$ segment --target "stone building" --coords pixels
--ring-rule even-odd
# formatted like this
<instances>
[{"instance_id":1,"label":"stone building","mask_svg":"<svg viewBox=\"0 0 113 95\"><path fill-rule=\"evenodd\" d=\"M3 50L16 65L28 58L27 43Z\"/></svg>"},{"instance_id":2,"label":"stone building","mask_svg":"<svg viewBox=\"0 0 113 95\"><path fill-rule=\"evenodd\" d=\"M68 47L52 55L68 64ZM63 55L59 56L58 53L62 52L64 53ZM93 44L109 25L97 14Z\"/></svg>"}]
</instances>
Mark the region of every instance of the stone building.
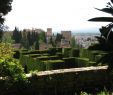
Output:
<instances>
[{"instance_id":1,"label":"stone building","mask_svg":"<svg viewBox=\"0 0 113 95\"><path fill-rule=\"evenodd\" d=\"M52 28L47 28L46 37L47 43L49 43L52 36Z\"/></svg>"},{"instance_id":2,"label":"stone building","mask_svg":"<svg viewBox=\"0 0 113 95\"><path fill-rule=\"evenodd\" d=\"M71 41L71 31L61 31L61 33L66 40Z\"/></svg>"},{"instance_id":3,"label":"stone building","mask_svg":"<svg viewBox=\"0 0 113 95\"><path fill-rule=\"evenodd\" d=\"M47 28L46 36L49 37L53 36L52 35L52 28Z\"/></svg>"}]
</instances>

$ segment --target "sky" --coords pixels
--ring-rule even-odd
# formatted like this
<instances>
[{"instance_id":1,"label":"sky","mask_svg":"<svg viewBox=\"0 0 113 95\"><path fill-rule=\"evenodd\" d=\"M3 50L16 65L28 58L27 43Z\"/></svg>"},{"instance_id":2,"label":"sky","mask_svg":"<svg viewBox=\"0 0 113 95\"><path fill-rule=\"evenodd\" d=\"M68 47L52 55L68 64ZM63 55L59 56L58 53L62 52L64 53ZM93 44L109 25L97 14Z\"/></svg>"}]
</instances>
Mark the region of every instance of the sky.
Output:
<instances>
[{"instance_id":1,"label":"sky","mask_svg":"<svg viewBox=\"0 0 113 95\"><path fill-rule=\"evenodd\" d=\"M40 28L46 30L47 28L51 28L54 30L52 31L70 30L82 30L90 28L99 28L103 25L105 25L108 23L89 22L88 19L95 17L104 16L110 16L109 14L102 12L99 11L93 8L104 8L109 0L13 0L12 7L12 11L8 13L5 18L6 18L5 25L9 26L9 30L13 30L15 26L19 28L20 30L25 29Z\"/></svg>"}]
</instances>

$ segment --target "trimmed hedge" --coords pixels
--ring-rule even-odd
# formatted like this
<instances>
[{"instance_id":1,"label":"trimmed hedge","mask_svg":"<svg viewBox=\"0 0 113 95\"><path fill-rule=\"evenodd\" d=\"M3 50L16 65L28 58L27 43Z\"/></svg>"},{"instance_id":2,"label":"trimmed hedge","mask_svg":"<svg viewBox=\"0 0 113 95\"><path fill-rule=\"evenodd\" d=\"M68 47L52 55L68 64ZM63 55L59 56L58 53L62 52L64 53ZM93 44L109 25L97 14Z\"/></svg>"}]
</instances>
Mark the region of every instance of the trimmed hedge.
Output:
<instances>
[{"instance_id":1,"label":"trimmed hedge","mask_svg":"<svg viewBox=\"0 0 113 95\"><path fill-rule=\"evenodd\" d=\"M63 48L63 55L66 59L66 57L70 57L71 55L71 49L73 48Z\"/></svg>"},{"instance_id":2,"label":"trimmed hedge","mask_svg":"<svg viewBox=\"0 0 113 95\"><path fill-rule=\"evenodd\" d=\"M75 58L73 57L69 57L71 58L63 58L64 64L64 68L73 68L77 67L77 64L75 62Z\"/></svg>"},{"instance_id":3,"label":"trimmed hedge","mask_svg":"<svg viewBox=\"0 0 113 95\"><path fill-rule=\"evenodd\" d=\"M55 55L57 51L56 48L49 48L49 54L51 55Z\"/></svg>"},{"instance_id":4,"label":"trimmed hedge","mask_svg":"<svg viewBox=\"0 0 113 95\"><path fill-rule=\"evenodd\" d=\"M13 56L13 58L19 59L20 57L20 51L19 50L15 50Z\"/></svg>"},{"instance_id":5,"label":"trimmed hedge","mask_svg":"<svg viewBox=\"0 0 113 95\"><path fill-rule=\"evenodd\" d=\"M89 50L85 49L80 49L80 57L85 58L89 58L90 54Z\"/></svg>"},{"instance_id":6,"label":"trimmed hedge","mask_svg":"<svg viewBox=\"0 0 113 95\"><path fill-rule=\"evenodd\" d=\"M31 56L29 57L35 58L41 56L41 54L28 54L28 56Z\"/></svg>"},{"instance_id":7,"label":"trimmed hedge","mask_svg":"<svg viewBox=\"0 0 113 95\"><path fill-rule=\"evenodd\" d=\"M64 66L64 61L62 60L50 60L48 61L43 61L46 67L46 70L51 70L62 69Z\"/></svg>"},{"instance_id":8,"label":"trimmed hedge","mask_svg":"<svg viewBox=\"0 0 113 95\"><path fill-rule=\"evenodd\" d=\"M60 58L57 56L42 56L35 58L42 61L51 60L58 60Z\"/></svg>"},{"instance_id":9,"label":"trimmed hedge","mask_svg":"<svg viewBox=\"0 0 113 95\"><path fill-rule=\"evenodd\" d=\"M75 48L71 50L71 56L74 57L80 57L80 50Z\"/></svg>"},{"instance_id":10,"label":"trimmed hedge","mask_svg":"<svg viewBox=\"0 0 113 95\"><path fill-rule=\"evenodd\" d=\"M56 51L57 52L63 53L62 52L62 48L58 48L57 46Z\"/></svg>"},{"instance_id":11,"label":"trimmed hedge","mask_svg":"<svg viewBox=\"0 0 113 95\"><path fill-rule=\"evenodd\" d=\"M63 54L59 52L57 52L56 55L56 57L57 55L60 60L63 58Z\"/></svg>"},{"instance_id":12,"label":"trimmed hedge","mask_svg":"<svg viewBox=\"0 0 113 95\"><path fill-rule=\"evenodd\" d=\"M30 54L41 54L48 53L50 51L46 50L41 51L43 50L36 50L34 51L30 51L22 52L23 55Z\"/></svg>"},{"instance_id":13,"label":"trimmed hedge","mask_svg":"<svg viewBox=\"0 0 113 95\"><path fill-rule=\"evenodd\" d=\"M97 65L96 62L90 61L89 62L88 66L96 66Z\"/></svg>"},{"instance_id":14,"label":"trimmed hedge","mask_svg":"<svg viewBox=\"0 0 113 95\"><path fill-rule=\"evenodd\" d=\"M27 73L31 71L37 70L40 71L44 71L45 70L45 66L42 61L35 59L35 60L31 57L28 55L22 55L20 59L20 62L24 68L24 70L25 68Z\"/></svg>"},{"instance_id":15,"label":"trimmed hedge","mask_svg":"<svg viewBox=\"0 0 113 95\"><path fill-rule=\"evenodd\" d=\"M84 67L88 66L89 62L89 59L87 58L77 58L76 56L75 60L75 64L76 63L78 67Z\"/></svg>"}]
</instances>

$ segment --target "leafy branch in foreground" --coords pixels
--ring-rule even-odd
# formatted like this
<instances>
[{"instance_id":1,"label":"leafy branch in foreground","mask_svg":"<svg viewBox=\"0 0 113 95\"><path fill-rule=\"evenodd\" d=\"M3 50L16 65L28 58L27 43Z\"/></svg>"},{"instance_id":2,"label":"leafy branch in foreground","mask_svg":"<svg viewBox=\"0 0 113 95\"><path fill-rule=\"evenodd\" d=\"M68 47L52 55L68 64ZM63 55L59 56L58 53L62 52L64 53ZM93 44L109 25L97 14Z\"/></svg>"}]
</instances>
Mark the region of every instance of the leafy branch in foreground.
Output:
<instances>
[{"instance_id":1,"label":"leafy branch in foreground","mask_svg":"<svg viewBox=\"0 0 113 95\"><path fill-rule=\"evenodd\" d=\"M112 32L113 26L113 17L96 17L91 19L87 20L90 21L105 22L110 22L108 25L104 26L101 28L100 29L100 33L101 33L100 37L96 37L98 41L98 43L93 45L94 46L90 46L89 49L92 50L101 50L106 52L107 53L103 56L102 57L97 63L101 63L100 62L103 64L108 64L108 71L111 71L113 68L113 30ZM113 0L110 0L110 2L108 2L106 8L98 9L97 7L96 9L103 12L113 15Z\"/></svg>"}]
</instances>

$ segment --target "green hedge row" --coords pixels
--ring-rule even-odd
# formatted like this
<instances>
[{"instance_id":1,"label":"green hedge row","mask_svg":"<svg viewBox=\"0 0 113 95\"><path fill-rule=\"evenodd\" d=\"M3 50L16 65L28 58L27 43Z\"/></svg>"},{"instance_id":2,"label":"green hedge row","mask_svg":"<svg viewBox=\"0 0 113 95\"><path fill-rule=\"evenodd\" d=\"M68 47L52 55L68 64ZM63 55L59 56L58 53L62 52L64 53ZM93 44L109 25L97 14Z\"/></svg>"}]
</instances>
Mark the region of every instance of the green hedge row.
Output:
<instances>
[{"instance_id":1,"label":"green hedge row","mask_svg":"<svg viewBox=\"0 0 113 95\"><path fill-rule=\"evenodd\" d=\"M47 70L51 70L62 69L64 66L64 61L62 60L50 60L46 61L43 61L45 65L46 69Z\"/></svg>"}]
</instances>

